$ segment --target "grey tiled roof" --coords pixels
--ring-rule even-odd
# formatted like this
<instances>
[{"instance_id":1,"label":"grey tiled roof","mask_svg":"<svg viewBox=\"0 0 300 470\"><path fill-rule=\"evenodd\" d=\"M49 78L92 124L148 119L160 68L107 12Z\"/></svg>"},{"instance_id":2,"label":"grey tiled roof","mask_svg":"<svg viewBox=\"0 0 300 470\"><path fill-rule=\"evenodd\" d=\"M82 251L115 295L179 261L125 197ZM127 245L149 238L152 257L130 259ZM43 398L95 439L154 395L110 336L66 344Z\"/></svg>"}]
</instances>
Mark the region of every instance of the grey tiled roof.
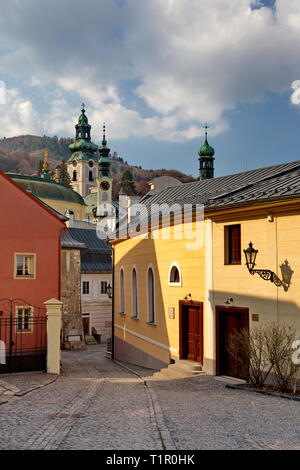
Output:
<instances>
[{"instance_id":1,"label":"grey tiled roof","mask_svg":"<svg viewBox=\"0 0 300 470\"><path fill-rule=\"evenodd\" d=\"M194 206L197 204L203 204L206 210L211 210L245 204L290 198L300 197L300 159L298 161L252 170L241 173L185 184L163 190L156 194L152 195L148 193L141 199L140 203L143 204L140 211L141 217L135 217L132 222L132 225L136 225L138 221L144 222L148 219L150 222L150 214L159 214L159 207L155 208L154 204L167 204L171 206L175 204L179 205L177 212L181 214L182 208L186 203Z\"/></svg>"},{"instance_id":2,"label":"grey tiled roof","mask_svg":"<svg viewBox=\"0 0 300 470\"><path fill-rule=\"evenodd\" d=\"M297 161L266 167L235 174L185 184L164 190L152 196L147 193L140 202L148 206L152 204L174 203L185 204L206 204L209 199L219 197L223 194L225 195L239 189L252 185L261 181L265 181L276 176L287 174L296 169L300 170L300 160Z\"/></svg>"},{"instance_id":3,"label":"grey tiled roof","mask_svg":"<svg viewBox=\"0 0 300 470\"><path fill-rule=\"evenodd\" d=\"M68 231L64 237L62 238L61 245L62 248L81 249L85 249L87 248L85 244L80 242L73 238L70 232Z\"/></svg>"},{"instance_id":4,"label":"grey tiled roof","mask_svg":"<svg viewBox=\"0 0 300 470\"><path fill-rule=\"evenodd\" d=\"M112 262L111 255L107 254L102 254L87 252L81 252L81 272L86 273L112 272Z\"/></svg>"},{"instance_id":5,"label":"grey tiled roof","mask_svg":"<svg viewBox=\"0 0 300 470\"><path fill-rule=\"evenodd\" d=\"M88 250L92 250L98 252L106 253L110 253L110 248L108 247L105 239L98 238L96 230L88 229L69 228L68 233L76 240L82 243L84 243Z\"/></svg>"},{"instance_id":6,"label":"grey tiled roof","mask_svg":"<svg viewBox=\"0 0 300 470\"><path fill-rule=\"evenodd\" d=\"M222 196L223 197L215 197L209 200L207 204L207 209L210 209L234 206L247 204L248 205L255 202L259 202L289 199L300 197L300 169L295 170L270 179L253 184L247 186Z\"/></svg>"},{"instance_id":7,"label":"grey tiled roof","mask_svg":"<svg viewBox=\"0 0 300 470\"><path fill-rule=\"evenodd\" d=\"M95 229L88 228L84 229L73 228L69 228L67 233L62 240L62 248L74 248L81 249L81 273L92 273L111 272L112 270L111 248L107 246L106 241L97 237L97 233Z\"/></svg>"}]
</instances>

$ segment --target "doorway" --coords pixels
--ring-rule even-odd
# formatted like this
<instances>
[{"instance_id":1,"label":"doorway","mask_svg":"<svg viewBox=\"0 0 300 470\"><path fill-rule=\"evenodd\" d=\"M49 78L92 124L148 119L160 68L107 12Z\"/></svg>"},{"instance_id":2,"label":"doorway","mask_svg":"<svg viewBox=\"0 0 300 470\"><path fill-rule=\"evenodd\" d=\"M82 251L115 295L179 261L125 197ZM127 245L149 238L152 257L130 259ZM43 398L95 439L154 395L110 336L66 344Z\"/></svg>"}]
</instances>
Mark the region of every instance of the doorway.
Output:
<instances>
[{"instance_id":1,"label":"doorway","mask_svg":"<svg viewBox=\"0 0 300 470\"><path fill-rule=\"evenodd\" d=\"M90 334L90 317L88 316L83 316L82 318L84 334L85 336L89 336Z\"/></svg>"},{"instance_id":2,"label":"doorway","mask_svg":"<svg viewBox=\"0 0 300 470\"><path fill-rule=\"evenodd\" d=\"M180 316L179 320L180 344L180 359L184 359L197 362L203 365L203 304L200 302L186 301L180 301L179 308Z\"/></svg>"},{"instance_id":3,"label":"doorway","mask_svg":"<svg viewBox=\"0 0 300 470\"><path fill-rule=\"evenodd\" d=\"M224 375L241 379L247 380L249 373L249 361L247 357L242 357L242 352L239 360L232 356L228 350L228 340L230 335L236 332L240 332L244 329L249 330L249 310L246 308L232 307L216 306L216 352L217 366L216 375Z\"/></svg>"}]
</instances>

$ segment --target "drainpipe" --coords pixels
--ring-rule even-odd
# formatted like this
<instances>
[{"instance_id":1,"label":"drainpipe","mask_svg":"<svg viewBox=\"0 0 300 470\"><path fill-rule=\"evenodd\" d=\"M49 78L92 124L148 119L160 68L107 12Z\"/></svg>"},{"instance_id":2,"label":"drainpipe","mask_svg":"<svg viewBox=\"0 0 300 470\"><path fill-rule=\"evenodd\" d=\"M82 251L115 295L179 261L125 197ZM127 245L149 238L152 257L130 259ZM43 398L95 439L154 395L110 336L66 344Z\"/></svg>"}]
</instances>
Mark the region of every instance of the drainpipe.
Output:
<instances>
[{"instance_id":1,"label":"drainpipe","mask_svg":"<svg viewBox=\"0 0 300 470\"><path fill-rule=\"evenodd\" d=\"M113 242L112 245L112 291L112 330L111 347L112 349L111 354L111 358L113 361L115 356L114 351L114 342L115 344L114 337L114 311L115 287L115 268L114 266L115 262L114 247L115 249Z\"/></svg>"}]
</instances>

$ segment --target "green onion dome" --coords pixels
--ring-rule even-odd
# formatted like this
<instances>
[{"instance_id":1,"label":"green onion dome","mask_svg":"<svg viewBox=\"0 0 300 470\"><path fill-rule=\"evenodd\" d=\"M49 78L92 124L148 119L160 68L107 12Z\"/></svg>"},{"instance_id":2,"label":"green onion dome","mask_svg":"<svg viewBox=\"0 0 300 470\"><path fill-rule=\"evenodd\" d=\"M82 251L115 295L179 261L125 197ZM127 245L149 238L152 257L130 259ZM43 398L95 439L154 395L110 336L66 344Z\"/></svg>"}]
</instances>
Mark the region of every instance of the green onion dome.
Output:
<instances>
[{"instance_id":1,"label":"green onion dome","mask_svg":"<svg viewBox=\"0 0 300 470\"><path fill-rule=\"evenodd\" d=\"M204 144L201 147L198 153L200 157L210 157L212 158L214 156L215 152L214 148L208 144L207 137L207 135L206 135Z\"/></svg>"}]
</instances>

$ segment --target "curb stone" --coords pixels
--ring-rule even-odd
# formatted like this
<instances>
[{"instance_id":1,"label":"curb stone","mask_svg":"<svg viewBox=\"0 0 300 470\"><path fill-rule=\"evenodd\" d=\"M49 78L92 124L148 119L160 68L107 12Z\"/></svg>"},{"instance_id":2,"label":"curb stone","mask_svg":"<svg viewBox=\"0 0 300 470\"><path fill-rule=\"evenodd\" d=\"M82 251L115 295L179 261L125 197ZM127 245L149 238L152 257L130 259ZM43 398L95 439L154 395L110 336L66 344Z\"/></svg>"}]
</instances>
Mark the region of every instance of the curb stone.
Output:
<instances>
[{"instance_id":1,"label":"curb stone","mask_svg":"<svg viewBox=\"0 0 300 470\"><path fill-rule=\"evenodd\" d=\"M8 391L10 391L16 393L20 392L20 389L15 386L8 383L9 382L3 381L1 379L0 383L0 387L1 387L7 390Z\"/></svg>"},{"instance_id":2,"label":"curb stone","mask_svg":"<svg viewBox=\"0 0 300 470\"><path fill-rule=\"evenodd\" d=\"M241 391L256 393L275 397L276 398L281 398L293 401L299 401L300 403L300 397L296 397L285 395L280 393L267 391L257 389L244 388L243 384L239 385L232 385L228 384L224 386L229 389L240 390Z\"/></svg>"},{"instance_id":3,"label":"curb stone","mask_svg":"<svg viewBox=\"0 0 300 470\"><path fill-rule=\"evenodd\" d=\"M26 390L22 391L18 388L6 382L2 381L0 381L0 386L5 390L2 395L0 394L0 406L6 404L14 397L22 397L34 391L45 387L53 383L58 379L59 375L55 374L52 378L51 380L46 383L32 387ZM1 387L0 389L1 392ZM8 398L3 398L6 397Z\"/></svg>"},{"instance_id":4,"label":"curb stone","mask_svg":"<svg viewBox=\"0 0 300 470\"><path fill-rule=\"evenodd\" d=\"M34 391L45 387L55 382L59 377L59 375L57 374L50 374L55 376L50 380L50 381L46 383L32 387L26 390L15 393L15 396L20 397L22 397Z\"/></svg>"}]
</instances>

